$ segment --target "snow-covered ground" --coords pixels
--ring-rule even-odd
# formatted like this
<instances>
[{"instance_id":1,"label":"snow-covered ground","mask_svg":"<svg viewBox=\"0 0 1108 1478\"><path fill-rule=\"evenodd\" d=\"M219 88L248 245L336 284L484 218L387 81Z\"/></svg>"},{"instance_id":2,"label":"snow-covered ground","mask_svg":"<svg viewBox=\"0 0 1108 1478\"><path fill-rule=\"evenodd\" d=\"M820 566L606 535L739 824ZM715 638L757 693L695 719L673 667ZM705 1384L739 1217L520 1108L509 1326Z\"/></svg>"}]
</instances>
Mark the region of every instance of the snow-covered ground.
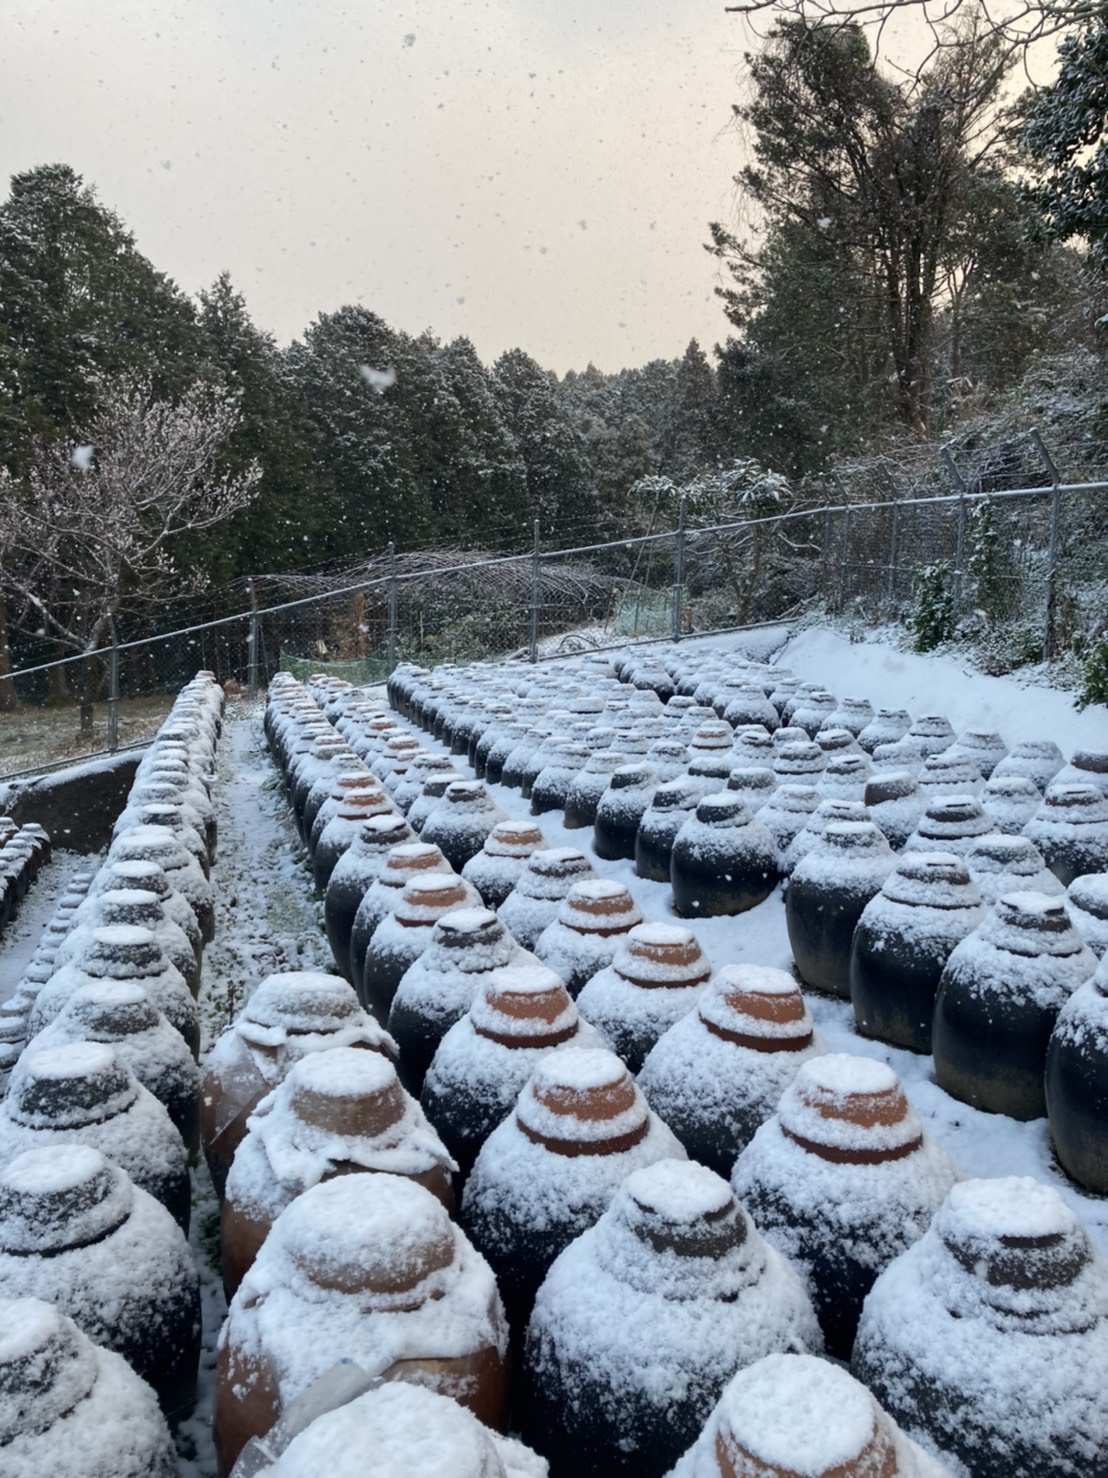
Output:
<instances>
[{"instance_id":1,"label":"snow-covered ground","mask_svg":"<svg viewBox=\"0 0 1108 1478\"><path fill-rule=\"evenodd\" d=\"M261 704L229 703L215 795L220 844L213 872L218 912L217 937L205 954L201 994L206 1048L264 976L278 969L331 968L320 908L261 735ZM758 634L756 654L787 666L803 679L818 680L840 697L859 694L882 706L905 707L914 715L944 712L955 726L995 727L1010 746L1023 738L1053 738L1068 758L1076 747L1108 748L1108 712L1100 707L1077 713L1067 694L973 673L950 660L919 657L814 627L792 638L781 628ZM1054 1186L1079 1213L1103 1252L1108 1253L1108 1201L1081 1194L1053 1164L1046 1120L1024 1124L976 1111L952 1100L934 1083L931 1061L855 1035L850 1003L810 996L809 1009L831 1050L856 1053L890 1063L928 1127L968 1177L1029 1174ZM208 1478L216 1472L209 1425L215 1342L225 1306L212 1255L218 1240L218 1210L203 1166L195 1176L192 1242L203 1274L205 1328L200 1407L179 1435L185 1478ZM745 916L699 920L694 930L714 966L745 961L789 968L791 961L780 889ZM86 861L64 858L44 876L15 927L0 942L0 997L13 988L69 874ZM629 863L594 861L596 871L626 884L649 920L672 919L668 886L640 880ZM548 843L588 849L591 832L566 830L557 813L539 819ZM496 802L512 817L529 816L529 805L517 792L492 786ZM421 743L433 749L433 742L420 732ZM749 637L742 648L754 655Z\"/></svg>"}]
</instances>

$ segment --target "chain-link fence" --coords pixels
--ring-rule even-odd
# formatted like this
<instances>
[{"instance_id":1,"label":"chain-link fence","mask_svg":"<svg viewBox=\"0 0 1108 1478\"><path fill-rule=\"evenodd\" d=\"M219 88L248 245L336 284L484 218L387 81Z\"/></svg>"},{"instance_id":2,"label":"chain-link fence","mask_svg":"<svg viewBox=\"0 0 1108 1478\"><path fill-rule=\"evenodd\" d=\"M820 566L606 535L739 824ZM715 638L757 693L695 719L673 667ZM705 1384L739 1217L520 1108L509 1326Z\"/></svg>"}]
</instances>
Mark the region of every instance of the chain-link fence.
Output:
<instances>
[{"instance_id":1,"label":"chain-link fence","mask_svg":"<svg viewBox=\"0 0 1108 1478\"><path fill-rule=\"evenodd\" d=\"M939 465L927 496L903 496L892 475L868 466L864 475L836 479L831 500L781 513L686 529L683 512L675 530L568 550L544 551L539 528L530 554L491 558L441 551L383 556L334 588L323 576L251 582L249 610L115 643L98 651L26 666L0 679L0 777L31 771L142 741L158 727L179 688L197 669L209 669L232 691L256 691L282 666L303 676L323 666L359 684L381 681L399 660L431 665L517 655L537 660L571 650L730 629L796 617L818 605L868 624L910 619L919 634L940 640L956 631L981 638L998 671L1108 637L1108 481L992 490ZM291 585L308 591L291 599L272 599Z\"/></svg>"}]
</instances>

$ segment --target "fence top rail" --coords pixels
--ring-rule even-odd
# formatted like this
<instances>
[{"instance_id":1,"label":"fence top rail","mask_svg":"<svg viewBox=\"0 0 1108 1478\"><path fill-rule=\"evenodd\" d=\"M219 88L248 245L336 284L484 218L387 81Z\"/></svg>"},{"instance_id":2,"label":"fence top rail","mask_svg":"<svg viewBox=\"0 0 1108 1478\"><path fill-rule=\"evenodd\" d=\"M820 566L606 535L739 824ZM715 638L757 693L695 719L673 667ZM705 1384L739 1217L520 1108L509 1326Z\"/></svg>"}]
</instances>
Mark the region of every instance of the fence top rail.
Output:
<instances>
[{"instance_id":1,"label":"fence top rail","mask_svg":"<svg viewBox=\"0 0 1108 1478\"><path fill-rule=\"evenodd\" d=\"M538 553L538 559L545 563L608 550L632 548L676 539L679 535L689 540L759 525L787 523L824 515L955 504L972 501L1028 499L1108 490L1108 479L1073 483L1052 483L1028 488L950 493L921 497L855 502L848 499L780 513L755 513L728 522L673 530ZM387 586L392 582L405 583L511 564L530 565L536 558L534 551L412 571L388 573L254 610L248 610L117 644L114 651L121 652L240 622L249 622L282 612ZM111 645L0 674L0 681L9 681L72 663L111 655Z\"/></svg>"}]
</instances>

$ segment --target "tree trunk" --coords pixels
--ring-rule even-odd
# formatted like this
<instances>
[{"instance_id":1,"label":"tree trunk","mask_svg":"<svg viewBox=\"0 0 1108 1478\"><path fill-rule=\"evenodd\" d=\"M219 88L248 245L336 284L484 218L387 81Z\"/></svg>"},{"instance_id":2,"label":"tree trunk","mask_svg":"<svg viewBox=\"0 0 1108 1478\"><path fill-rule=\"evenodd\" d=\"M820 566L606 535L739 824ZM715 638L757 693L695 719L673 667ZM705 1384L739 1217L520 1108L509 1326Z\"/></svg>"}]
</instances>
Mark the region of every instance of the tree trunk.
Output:
<instances>
[{"instance_id":1,"label":"tree trunk","mask_svg":"<svg viewBox=\"0 0 1108 1478\"><path fill-rule=\"evenodd\" d=\"M47 704L51 706L67 705L73 700L67 679L68 663L59 660L53 665L46 669ZM63 650L56 642L52 648L57 655Z\"/></svg>"},{"instance_id":2,"label":"tree trunk","mask_svg":"<svg viewBox=\"0 0 1108 1478\"><path fill-rule=\"evenodd\" d=\"M18 699L14 684L10 676L12 669L8 635L5 597L0 593L0 712L14 712L18 706Z\"/></svg>"}]
</instances>

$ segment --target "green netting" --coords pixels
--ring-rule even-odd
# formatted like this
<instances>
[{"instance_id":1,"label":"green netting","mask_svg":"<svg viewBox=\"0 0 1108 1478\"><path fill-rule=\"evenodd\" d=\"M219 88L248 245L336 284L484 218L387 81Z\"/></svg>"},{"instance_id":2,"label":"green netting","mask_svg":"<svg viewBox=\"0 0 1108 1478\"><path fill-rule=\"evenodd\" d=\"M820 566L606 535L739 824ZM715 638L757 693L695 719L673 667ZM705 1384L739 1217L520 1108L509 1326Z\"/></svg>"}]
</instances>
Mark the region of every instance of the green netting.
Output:
<instances>
[{"instance_id":1,"label":"green netting","mask_svg":"<svg viewBox=\"0 0 1108 1478\"><path fill-rule=\"evenodd\" d=\"M300 681L305 681L313 674L318 673L336 677L357 685L376 684L384 681L388 674L388 663L384 657L374 656L351 660L329 661L313 658L305 659L282 651L280 662L280 670L289 672Z\"/></svg>"}]
</instances>

